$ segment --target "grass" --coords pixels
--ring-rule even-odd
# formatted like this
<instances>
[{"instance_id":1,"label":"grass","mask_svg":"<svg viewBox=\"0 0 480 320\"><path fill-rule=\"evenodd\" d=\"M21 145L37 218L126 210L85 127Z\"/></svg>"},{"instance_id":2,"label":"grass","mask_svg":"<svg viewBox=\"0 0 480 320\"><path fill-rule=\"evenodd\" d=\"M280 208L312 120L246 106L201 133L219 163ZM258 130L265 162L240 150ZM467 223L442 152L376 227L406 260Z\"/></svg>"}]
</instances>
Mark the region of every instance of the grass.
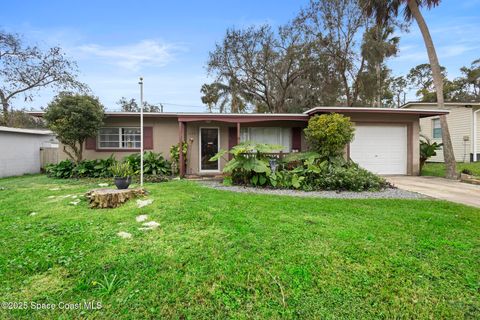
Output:
<instances>
[{"instance_id":1,"label":"grass","mask_svg":"<svg viewBox=\"0 0 480 320\"><path fill-rule=\"evenodd\" d=\"M435 176L444 177L445 175L445 164L443 163L426 163L423 168L422 171L422 175L425 176ZM468 163L464 163L458 162L457 165L457 171L460 172L464 169L468 169L469 170L476 176L480 176L480 162Z\"/></svg>"},{"instance_id":2,"label":"grass","mask_svg":"<svg viewBox=\"0 0 480 320\"><path fill-rule=\"evenodd\" d=\"M78 195L98 185L93 181L71 181L53 180L43 176L28 176L0 180L0 227L0 295L3 301L58 304L54 310L0 310L0 318L25 319L115 318L120 319L152 318L196 319L255 318L368 318L478 318L480 311L479 276L480 237L480 210L443 201L423 200L360 200L310 199L264 195L240 194L208 189L188 180L147 185L154 203L139 210L132 201L119 209L89 210L84 199L76 207L66 195ZM160 223L159 229L141 232L135 218L141 213ZM101 310L60 309L58 303L83 303L101 304ZM122 239L116 235L120 230L132 233L132 239Z\"/></svg>"}]
</instances>

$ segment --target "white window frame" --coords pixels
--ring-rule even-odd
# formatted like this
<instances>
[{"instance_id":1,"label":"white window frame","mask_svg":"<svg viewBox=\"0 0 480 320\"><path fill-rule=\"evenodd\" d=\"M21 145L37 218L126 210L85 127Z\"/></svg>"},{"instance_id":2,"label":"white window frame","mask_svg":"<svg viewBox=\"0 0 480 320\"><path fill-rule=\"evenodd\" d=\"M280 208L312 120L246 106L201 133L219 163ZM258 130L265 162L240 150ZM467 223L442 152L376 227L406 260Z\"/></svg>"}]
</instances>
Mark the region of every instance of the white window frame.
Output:
<instances>
[{"instance_id":1,"label":"white window frame","mask_svg":"<svg viewBox=\"0 0 480 320\"><path fill-rule=\"evenodd\" d=\"M132 126L128 127L103 127L98 131L97 138L97 149L102 150L139 150L142 148L138 147L123 147L123 137L122 130L125 129L140 129L140 127L135 127ZM103 129L116 129L118 130L119 140L119 145L116 147L101 147L101 137L100 130L102 130Z\"/></svg>"},{"instance_id":2,"label":"white window frame","mask_svg":"<svg viewBox=\"0 0 480 320\"><path fill-rule=\"evenodd\" d=\"M432 119L432 139L438 139L438 140L442 139L442 130L439 118L436 118ZM440 130L440 137L435 137L435 129L441 129ZM435 125L435 124L438 120L439 127L436 128Z\"/></svg>"},{"instance_id":3,"label":"white window frame","mask_svg":"<svg viewBox=\"0 0 480 320\"><path fill-rule=\"evenodd\" d=\"M199 134L198 144L199 150L198 148L199 161L198 159L199 171L201 173L219 173L220 171L220 159L217 160L217 170L204 170L203 171L201 162L202 158L201 154L202 150L201 149L201 144L202 140L201 131L203 129L216 129L217 131L218 142L217 145L217 153L219 152L221 144L221 140L220 128L218 127L200 127L198 132Z\"/></svg>"}]
</instances>

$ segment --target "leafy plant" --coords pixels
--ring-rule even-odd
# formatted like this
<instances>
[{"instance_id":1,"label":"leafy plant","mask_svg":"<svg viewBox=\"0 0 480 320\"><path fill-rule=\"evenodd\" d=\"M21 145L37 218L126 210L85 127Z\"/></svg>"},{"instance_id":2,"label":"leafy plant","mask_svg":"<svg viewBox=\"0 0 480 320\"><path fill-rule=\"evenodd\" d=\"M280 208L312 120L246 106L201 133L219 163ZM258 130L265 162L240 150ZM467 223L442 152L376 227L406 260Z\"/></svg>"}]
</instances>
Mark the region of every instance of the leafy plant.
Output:
<instances>
[{"instance_id":1,"label":"leafy plant","mask_svg":"<svg viewBox=\"0 0 480 320\"><path fill-rule=\"evenodd\" d=\"M340 114L333 113L329 114L318 115L311 118L308 123L308 127L304 130L306 139L311 150L317 152L323 160L329 160L343 155L345 146L351 142L354 136L354 129L353 124L348 117L346 117Z\"/></svg>"},{"instance_id":2,"label":"leafy plant","mask_svg":"<svg viewBox=\"0 0 480 320\"><path fill-rule=\"evenodd\" d=\"M430 139L424 136L422 136L423 140L420 140L420 172L428 159L434 156L436 156L436 151L440 149L442 149L441 148L443 144L435 142L432 143Z\"/></svg>"},{"instance_id":3,"label":"leafy plant","mask_svg":"<svg viewBox=\"0 0 480 320\"><path fill-rule=\"evenodd\" d=\"M177 174L180 166L179 163L179 156L180 156L178 143L170 147L170 160L172 164L172 172L173 174ZM182 144L182 148L183 156L185 162L187 161L188 143L184 141Z\"/></svg>"},{"instance_id":4,"label":"leafy plant","mask_svg":"<svg viewBox=\"0 0 480 320\"><path fill-rule=\"evenodd\" d=\"M151 151L144 152L144 174L152 174L154 175L161 174L165 175L170 173L170 164L160 153L156 153ZM138 172L140 171L140 153L134 153L124 158L124 162L128 163L131 167L133 171Z\"/></svg>"},{"instance_id":5,"label":"leafy plant","mask_svg":"<svg viewBox=\"0 0 480 320\"><path fill-rule=\"evenodd\" d=\"M46 166L45 170L46 174L50 177L56 178L65 179L71 178L74 174L75 165L74 162L68 159L69 160L64 160L62 161L57 164L50 164Z\"/></svg>"},{"instance_id":6,"label":"leafy plant","mask_svg":"<svg viewBox=\"0 0 480 320\"><path fill-rule=\"evenodd\" d=\"M122 178L131 177L134 173L129 163L128 162L124 162L122 163L115 163L110 169L110 170L114 177L118 177Z\"/></svg>"},{"instance_id":7,"label":"leafy plant","mask_svg":"<svg viewBox=\"0 0 480 320\"><path fill-rule=\"evenodd\" d=\"M271 171L269 164L269 153L277 152L283 149L283 146L277 145L261 144L250 142L243 142L233 147L229 152L233 156L232 160L228 161L223 170L223 172L230 175L233 183L260 186L266 185ZM211 161L217 161L228 153L228 151L222 150L209 160Z\"/></svg>"}]
</instances>

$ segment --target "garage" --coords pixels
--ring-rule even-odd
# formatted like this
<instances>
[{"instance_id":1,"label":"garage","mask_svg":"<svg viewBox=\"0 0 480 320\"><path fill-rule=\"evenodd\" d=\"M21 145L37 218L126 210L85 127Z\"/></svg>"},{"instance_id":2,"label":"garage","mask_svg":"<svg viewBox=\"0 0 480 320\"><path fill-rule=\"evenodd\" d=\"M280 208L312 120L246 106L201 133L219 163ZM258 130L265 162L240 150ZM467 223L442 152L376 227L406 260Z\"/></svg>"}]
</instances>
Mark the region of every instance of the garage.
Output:
<instances>
[{"instance_id":1,"label":"garage","mask_svg":"<svg viewBox=\"0 0 480 320\"><path fill-rule=\"evenodd\" d=\"M407 174L407 156L408 152L407 141L407 125L391 125L355 124L355 135L354 139L350 145L350 158L364 168L375 173L389 175L398 174L400 175Z\"/></svg>"}]
</instances>

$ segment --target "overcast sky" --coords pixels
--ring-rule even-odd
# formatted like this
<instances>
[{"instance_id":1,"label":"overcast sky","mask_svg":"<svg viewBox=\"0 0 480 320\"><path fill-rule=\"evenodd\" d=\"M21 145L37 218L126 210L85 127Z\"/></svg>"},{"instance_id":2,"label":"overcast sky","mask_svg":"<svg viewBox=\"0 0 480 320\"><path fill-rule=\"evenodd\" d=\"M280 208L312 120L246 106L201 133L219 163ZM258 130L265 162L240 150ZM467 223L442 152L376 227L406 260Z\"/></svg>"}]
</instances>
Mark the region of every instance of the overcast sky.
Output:
<instances>
[{"instance_id":1,"label":"overcast sky","mask_svg":"<svg viewBox=\"0 0 480 320\"><path fill-rule=\"evenodd\" d=\"M307 0L297 0L149 1L4 1L0 13L0 29L23 34L29 43L34 43L44 47L59 45L77 62L81 72L80 79L89 85L93 92L109 110L118 108L115 102L122 96L138 98L138 77L143 75L145 84L145 99L152 103L165 103L165 111L204 111L200 98L200 86L209 80L205 68L209 52L223 37L227 27L240 27L265 23L278 27L293 18L299 10L307 4ZM458 76L460 67L480 57L480 0L444 0L439 7L424 13L438 51L440 62L446 67L450 77ZM422 38L414 23L409 33L401 34L400 54L388 62L395 75L402 75L417 64L428 62ZM38 109L50 101L54 93L42 91L32 103L26 103L20 98L12 103L17 108L24 107ZM414 99L414 95L410 93L409 98Z\"/></svg>"}]
</instances>

